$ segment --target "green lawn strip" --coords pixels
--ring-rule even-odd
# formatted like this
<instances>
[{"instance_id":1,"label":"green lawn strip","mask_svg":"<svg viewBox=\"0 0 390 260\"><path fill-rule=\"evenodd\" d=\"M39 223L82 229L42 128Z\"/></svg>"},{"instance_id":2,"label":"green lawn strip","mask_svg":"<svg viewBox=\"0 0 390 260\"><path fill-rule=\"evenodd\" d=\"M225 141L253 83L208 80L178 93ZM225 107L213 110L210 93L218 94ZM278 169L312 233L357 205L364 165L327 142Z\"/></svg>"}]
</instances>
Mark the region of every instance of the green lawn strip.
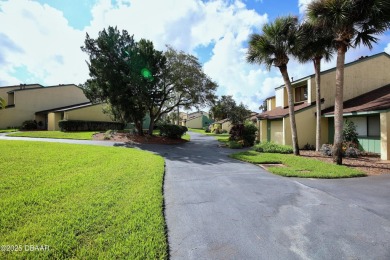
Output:
<instances>
[{"instance_id":1,"label":"green lawn strip","mask_svg":"<svg viewBox=\"0 0 390 260\"><path fill-rule=\"evenodd\" d=\"M17 129L0 129L0 133L6 133L15 132L19 130Z\"/></svg>"},{"instance_id":2,"label":"green lawn strip","mask_svg":"<svg viewBox=\"0 0 390 260\"><path fill-rule=\"evenodd\" d=\"M324 162L318 160L296 156L289 154L267 153L261 153L254 151L248 151L244 152L241 152L230 155L233 158L255 164L282 164L286 167L269 167L268 170L273 173L283 176L290 177L317 178L341 178L358 177L367 176L362 172L345 166L341 166Z\"/></svg>"},{"instance_id":3,"label":"green lawn strip","mask_svg":"<svg viewBox=\"0 0 390 260\"><path fill-rule=\"evenodd\" d=\"M185 140L190 141L190 135L187 133L185 133L181 138Z\"/></svg>"},{"instance_id":4,"label":"green lawn strip","mask_svg":"<svg viewBox=\"0 0 390 260\"><path fill-rule=\"evenodd\" d=\"M96 131L90 132L92 131L84 132L71 132L51 131L26 131L24 132L13 133L6 136L17 137L26 137L41 138L45 138L66 139L87 140L92 140L92 138L93 134L97 133Z\"/></svg>"},{"instance_id":5,"label":"green lawn strip","mask_svg":"<svg viewBox=\"0 0 390 260\"><path fill-rule=\"evenodd\" d=\"M125 148L18 141L0 141L0 150L9 152L0 153L0 235L0 245L49 245L50 251L0 252L0 259L14 258L27 259L63 259L67 258L78 259L167 259L167 246L165 234L165 225L162 207L163 203L162 186L164 170L164 162L162 157L147 152Z\"/></svg>"}]
</instances>

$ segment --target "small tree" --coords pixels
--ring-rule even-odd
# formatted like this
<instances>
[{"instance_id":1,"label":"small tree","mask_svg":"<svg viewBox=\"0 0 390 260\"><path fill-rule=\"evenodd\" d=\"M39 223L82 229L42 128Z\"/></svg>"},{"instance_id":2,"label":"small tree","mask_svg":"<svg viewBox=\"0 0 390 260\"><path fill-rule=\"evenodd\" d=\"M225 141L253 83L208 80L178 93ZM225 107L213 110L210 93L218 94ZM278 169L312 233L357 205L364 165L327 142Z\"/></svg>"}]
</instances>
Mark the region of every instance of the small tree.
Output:
<instances>
[{"instance_id":1,"label":"small tree","mask_svg":"<svg viewBox=\"0 0 390 260\"><path fill-rule=\"evenodd\" d=\"M356 128L356 126L353 121L347 120L345 120L343 130L343 141L346 142L351 142L355 144L357 144L359 143L358 138L358 134Z\"/></svg>"}]
</instances>

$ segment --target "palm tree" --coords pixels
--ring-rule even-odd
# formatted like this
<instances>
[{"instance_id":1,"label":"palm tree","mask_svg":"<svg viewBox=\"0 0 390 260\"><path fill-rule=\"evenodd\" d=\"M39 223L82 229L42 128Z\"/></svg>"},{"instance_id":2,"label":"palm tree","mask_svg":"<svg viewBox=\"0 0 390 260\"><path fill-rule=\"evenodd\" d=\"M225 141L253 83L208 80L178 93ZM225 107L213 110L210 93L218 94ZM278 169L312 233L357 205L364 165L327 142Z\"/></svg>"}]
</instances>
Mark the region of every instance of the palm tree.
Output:
<instances>
[{"instance_id":1,"label":"palm tree","mask_svg":"<svg viewBox=\"0 0 390 260\"><path fill-rule=\"evenodd\" d=\"M304 63L309 61L313 61L314 69L315 73L316 91L316 151L320 151L321 141L321 77L320 73L321 69L321 61L323 58L327 61L330 61L332 57L333 48L332 42L333 38L331 34L326 34L322 27L315 26L307 22L303 22L299 27L298 32L299 46L300 47L296 48L294 56L298 59L299 62Z\"/></svg>"},{"instance_id":2,"label":"palm tree","mask_svg":"<svg viewBox=\"0 0 390 260\"><path fill-rule=\"evenodd\" d=\"M338 164L342 164L342 149L343 109L343 96L344 74L345 54L350 47L355 47L362 44L372 49L372 43L376 43L377 39L374 35L382 34L389 28L390 22L390 4L389 0L315 0L307 6L307 13L311 22L329 31L333 35L333 39L337 52L336 79L335 107L334 114L335 129L333 151L333 161Z\"/></svg>"},{"instance_id":3,"label":"palm tree","mask_svg":"<svg viewBox=\"0 0 390 260\"><path fill-rule=\"evenodd\" d=\"M299 150L294 108L294 103L291 84L288 73L287 66L289 59L289 55L292 55L297 38L296 36L297 30L298 18L291 16L276 18L273 23L265 24L262 29L263 33L262 35L256 34L251 34L249 42L249 46L247 54L247 61L253 63L264 64L269 71L273 65L274 66L278 67L283 77L286 88L287 89L292 140L294 154L299 156Z\"/></svg>"}]
</instances>

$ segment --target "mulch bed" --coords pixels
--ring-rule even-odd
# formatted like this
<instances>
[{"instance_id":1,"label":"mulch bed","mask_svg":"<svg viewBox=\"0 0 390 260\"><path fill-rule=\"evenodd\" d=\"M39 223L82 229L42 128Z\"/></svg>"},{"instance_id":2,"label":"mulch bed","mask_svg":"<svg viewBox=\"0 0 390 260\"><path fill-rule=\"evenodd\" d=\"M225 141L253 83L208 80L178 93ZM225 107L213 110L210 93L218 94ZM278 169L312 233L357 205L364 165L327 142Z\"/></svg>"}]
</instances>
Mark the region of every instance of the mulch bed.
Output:
<instances>
[{"instance_id":1,"label":"mulch bed","mask_svg":"<svg viewBox=\"0 0 390 260\"><path fill-rule=\"evenodd\" d=\"M93 136L93 140L106 141L126 142L125 143L129 142L137 144L178 144L187 142L187 140L179 139L172 139L165 137L159 136L143 135L145 136L133 135L126 133L119 133L113 134L111 138L106 140L104 138L104 133L98 133Z\"/></svg>"},{"instance_id":2,"label":"mulch bed","mask_svg":"<svg viewBox=\"0 0 390 260\"><path fill-rule=\"evenodd\" d=\"M375 155L376 156L372 155L368 156L361 156L358 158L343 158L343 165L355 168L364 172L368 175L390 174L390 161L385 161L381 160L379 156ZM332 157L324 156L319 152L305 150L301 150L300 153L301 156L315 159L331 163L333 164Z\"/></svg>"}]
</instances>

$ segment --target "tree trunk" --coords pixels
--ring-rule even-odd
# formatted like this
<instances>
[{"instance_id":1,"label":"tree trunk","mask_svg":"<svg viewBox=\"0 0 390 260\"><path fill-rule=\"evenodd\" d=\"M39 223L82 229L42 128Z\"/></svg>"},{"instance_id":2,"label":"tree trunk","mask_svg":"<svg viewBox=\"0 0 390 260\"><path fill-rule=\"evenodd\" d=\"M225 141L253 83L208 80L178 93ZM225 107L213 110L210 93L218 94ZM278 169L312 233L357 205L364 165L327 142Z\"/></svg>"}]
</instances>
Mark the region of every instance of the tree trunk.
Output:
<instances>
[{"instance_id":1,"label":"tree trunk","mask_svg":"<svg viewBox=\"0 0 390 260\"><path fill-rule=\"evenodd\" d=\"M143 135L143 130L142 121L140 122L141 121L136 121L135 124L135 126L138 132L138 135L143 136L144 134Z\"/></svg>"},{"instance_id":2,"label":"tree trunk","mask_svg":"<svg viewBox=\"0 0 390 260\"><path fill-rule=\"evenodd\" d=\"M292 137L292 142L294 155L299 155L299 149L297 131L295 118L294 103L294 98L292 92L292 88L291 84L287 70L287 65L283 65L279 67L279 68L283 77L285 85L287 90L288 98L289 112L290 122Z\"/></svg>"},{"instance_id":3,"label":"tree trunk","mask_svg":"<svg viewBox=\"0 0 390 260\"><path fill-rule=\"evenodd\" d=\"M180 115L179 106L177 106L177 125L180 125Z\"/></svg>"},{"instance_id":4,"label":"tree trunk","mask_svg":"<svg viewBox=\"0 0 390 260\"><path fill-rule=\"evenodd\" d=\"M321 145L321 91L320 86L321 88L321 81L320 83L321 78L320 74L321 64L321 58L316 58L313 60L315 72L316 90L316 149L317 153L320 149Z\"/></svg>"},{"instance_id":5,"label":"tree trunk","mask_svg":"<svg viewBox=\"0 0 390 260\"><path fill-rule=\"evenodd\" d=\"M345 54L347 49L344 44L340 44L337 51L336 81L335 105L334 112L334 142L332 151L333 153L333 160L336 164L341 165L342 163L342 145L343 139L342 135L343 129L343 92L344 78L344 74Z\"/></svg>"},{"instance_id":6,"label":"tree trunk","mask_svg":"<svg viewBox=\"0 0 390 260\"><path fill-rule=\"evenodd\" d=\"M153 135L154 126L155 124L154 120L155 120L154 116L150 116L149 130L148 131L149 135Z\"/></svg>"}]
</instances>

